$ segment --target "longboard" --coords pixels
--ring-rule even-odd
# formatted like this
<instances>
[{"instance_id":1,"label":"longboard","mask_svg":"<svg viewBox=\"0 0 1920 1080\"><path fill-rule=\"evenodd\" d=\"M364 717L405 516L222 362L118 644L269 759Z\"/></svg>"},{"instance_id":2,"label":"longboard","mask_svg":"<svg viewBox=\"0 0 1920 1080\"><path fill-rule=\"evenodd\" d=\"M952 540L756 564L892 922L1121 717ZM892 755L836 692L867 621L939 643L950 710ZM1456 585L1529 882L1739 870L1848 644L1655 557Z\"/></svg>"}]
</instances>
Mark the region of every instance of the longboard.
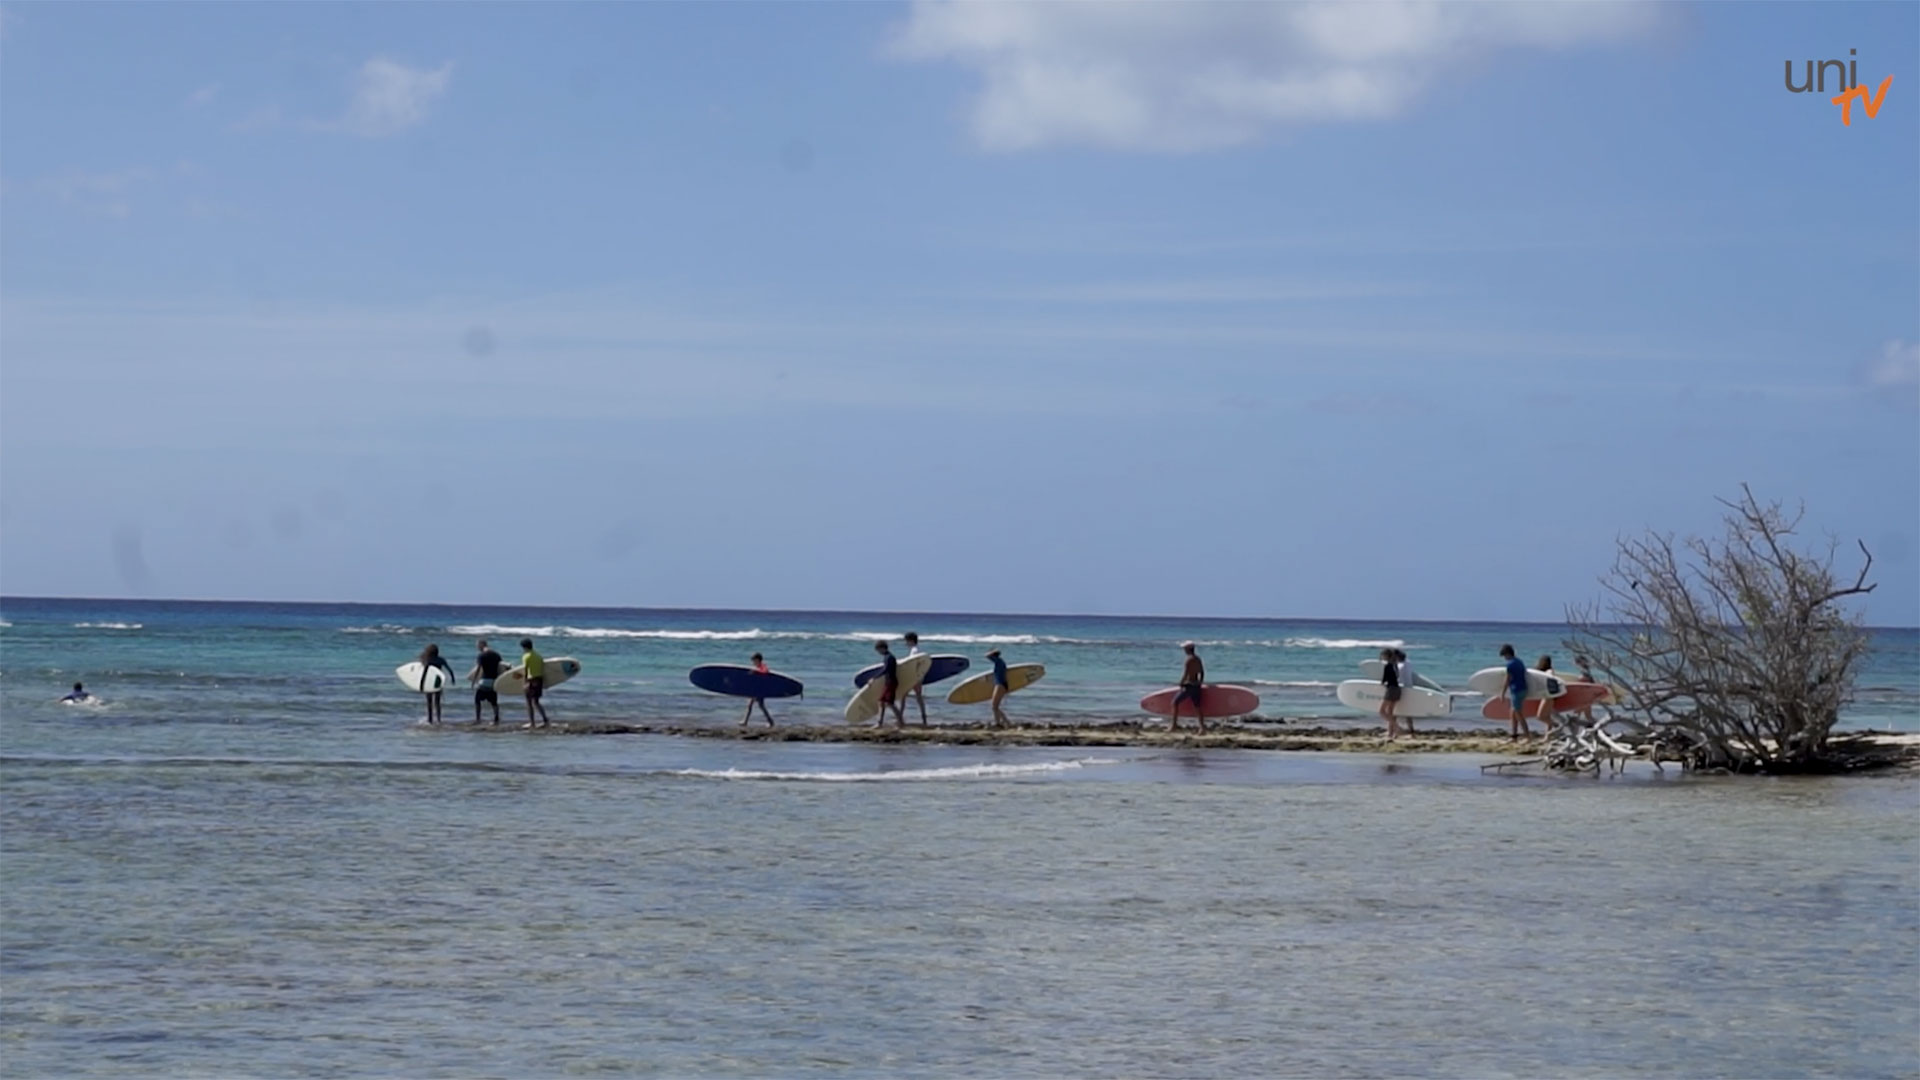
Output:
<instances>
[{"instance_id":1,"label":"longboard","mask_svg":"<svg viewBox=\"0 0 1920 1080\"><path fill-rule=\"evenodd\" d=\"M1363 677L1378 684L1383 674L1384 662L1376 658L1361 661L1359 665ZM1416 671L1414 678L1414 685L1446 694L1446 688L1433 680Z\"/></svg>"},{"instance_id":2,"label":"longboard","mask_svg":"<svg viewBox=\"0 0 1920 1080\"><path fill-rule=\"evenodd\" d=\"M963 705L984 703L991 700L993 689L993 673L988 671L969 678L956 685L948 694L947 700L950 704ZM1024 663L1007 666L1008 692L1015 692L1040 680L1046 674L1044 665L1037 663Z\"/></svg>"},{"instance_id":3,"label":"longboard","mask_svg":"<svg viewBox=\"0 0 1920 1080\"><path fill-rule=\"evenodd\" d=\"M853 695L844 710L843 715L847 723L862 723L880 715L880 698L883 687L882 681L874 678ZM898 660L896 670L898 689L895 701L900 704L909 692L921 683L932 660L931 656L922 654Z\"/></svg>"},{"instance_id":4,"label":"longboard","mask_svg":"<svg viewBox=\"0 0 1920 1080\"><path fill-rule=\"evenodd\" d=\"M931 656L931 662L926 675L921 681L921 685L930 685L952 677L966 671L971 666L968 656L942 654ZM874 664L856 673L853 680L855 688L863 687L883 670L883 664Z\"/></svg>"},{"instance_id":5,"label":"longboard","mask_svg":"<svg viewBox=\"0 0 1920 1080\"><path fill-rule=\"evenodd\" d=\"M1475 672L1468 680L1468 689L1491 698L1506 696L1507 675L1505 667L1490 667ZM1564 692L1565 682L1555 675L1528 669L1528 698L1542 698L1557 697Z\"/></svg>"},{"instance_id":6,"label":"longboard","mask_svg":"<svg viewBox=\"0 0 1920 1080\"><path fill-rule=\"evenodd\" d=\"M760 673L748 666L715 664L696 667L689 672L689 681L699 689L730 696L762 699L800 696L803 691L803 683L788 676L774 672Z\"/></svg>"},{"instance_id":7,"label":"longboard","mask_svg":"<svg viewBox=\"0 0 1920 1080\"><path fill-rule=\"evenodd\" d=\"M1605 684L1589 683L1567 683L1564 692L1551 700L1553 710L1559 713L1574 712L1606 700L1609 696L1610 687ZM1510 721L1511 709L1505 696L1490 699L1482 706L1481 715L1486 719L1498 721ZM1527 718L1539 717L1543 704L1543 699L1529 698L1523 704L1523 715Z\"/></svg>"},{"instance_id":8,"label":"longboard","mask_svg":"<svg viewBox=\"0 0 1920 1080\"><path fill-rule=\"evenodd\" d=\"M1256 694L1244 687L1227 684L1205 684L1201 693L1201 707L1206 718L1226 718L1250 714L1258 709L1261 700ZM1140 701L1142 709L1153 714L1168 717L1174 717L1173 702L1180 691L1176 686L1149 694ZM1195 717L1192 702L1182 702L1179 716Z\"/></svg>"},{"instance_id":9,"label":"longboard","mask_svg":"<svg viewBox=\"0 0 1920 1080\"><path fill-rule=\"evenodd\" d=\"M423 685L422 678L424 665L419 660L398 666L395 673L400 682L410 690L422 693L437 693L447 689L454 683L454 678L448 670L436 666L425 670L425 681Z\"/></svg>"},{"instance_id":10,"label":"longboard","mask_svg":"<svg viewBox=\"0 0 1920 1080\"><path fill-rule=\"evenodd\" d=\"M1395 712L1397 716L1409 718L1425 718L1447 716L1451 711L1451 695L1419 686L1402 688L1402 697L1396 704ZM1336 689L1336 696L1343 705L1368 712L1377 712L1384 698L1385 687L1376 681L1356 679L1341 682Z\"/></svg>"},{"instance_id":11,"label":"longboard","mask_svg":"<svg viewBox=\"0 0 1920 1080\"><path fill-rule=\"evenodd\" d=\"M581 662L569 657L545 658L543 690L548 690L577 676L581 670ZM521 696L525 694L526 682L522 667L516 666L497 677L494 687L500 696Z\"/></svg>"}]
</instances>

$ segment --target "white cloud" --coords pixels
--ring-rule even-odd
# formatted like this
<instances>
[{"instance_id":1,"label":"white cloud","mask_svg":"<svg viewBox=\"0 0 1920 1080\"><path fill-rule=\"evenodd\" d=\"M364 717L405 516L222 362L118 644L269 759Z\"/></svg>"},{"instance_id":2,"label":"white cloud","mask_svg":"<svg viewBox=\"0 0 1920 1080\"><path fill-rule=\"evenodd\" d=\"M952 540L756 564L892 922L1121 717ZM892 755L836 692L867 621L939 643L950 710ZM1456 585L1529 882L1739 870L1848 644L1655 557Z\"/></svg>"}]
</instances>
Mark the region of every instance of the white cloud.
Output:
<instances>
[{"instance_id":1,"label":"white cloud","mask_svg":"<svg viewBox=\"0 0 1920 1080\"><path fill-rule=\"evenodd\" d=\"M450 61L435 69L416 69L383 57L375 57L363 64L351 77L352 97L345 115L331 128L366 137L384 137L396 134L423 123L432 105L447 91L454 65Z\"/></svg>"},{"instance_id":2,"label":"white cloud","mask_svg":"<svg viewBox=\"0 0 1920 1080\"><path fill-rule=\"evenodd\" d=\"M87 213L119 218L129 217L132 211L131 189L154 176L153 170L141 167L115 172L99 173L76 170L44 178L39 182L42 189L51 193L63 204Z\"/></svg>"},{"instance_id":3,"label":"white cloud","mask_svg":"<svg viewBox=\"0 0 1920 1080\"><path fill-rule=\"evenodd\" d=\"M1912 389L1920 386L1920 343L1892 339L1884 344L1881 358L1869 366L1866 373L1868 384L1874 387Z\"/></svg>"},{"instance_id":4,"label":"white cloud","mask_svg":"<svg viewBox=\"0 0 1920 1080\"><path fill-rule=\"evenodd\" d=\"M1503 48L1555 49L1622 39L1651 29L1659 12L1642 3L1481 3L1417 0L1395 2L1194 3L1109 0L1069 3L919 0L890 45L895 55L909 59L953 61L979 70L985 82L972 114L973 135L988 149L1011 151L1074 143L1128 150L1185 151L1247 143L1275 125L1382 118L1406 109L1438 77Z\"/></svg>"},{"instance_id":5,"label":"white cloud","mask_svg":"<svg viewBox=\"0 0 1920 1080\"><path fill-rule=\"evenodd\" d=\"M185 104L190 108L200 108L212 103L218 96L221 90L220 84L215 83L200 87L187 97Z\"/></svg>"}]
</instances>

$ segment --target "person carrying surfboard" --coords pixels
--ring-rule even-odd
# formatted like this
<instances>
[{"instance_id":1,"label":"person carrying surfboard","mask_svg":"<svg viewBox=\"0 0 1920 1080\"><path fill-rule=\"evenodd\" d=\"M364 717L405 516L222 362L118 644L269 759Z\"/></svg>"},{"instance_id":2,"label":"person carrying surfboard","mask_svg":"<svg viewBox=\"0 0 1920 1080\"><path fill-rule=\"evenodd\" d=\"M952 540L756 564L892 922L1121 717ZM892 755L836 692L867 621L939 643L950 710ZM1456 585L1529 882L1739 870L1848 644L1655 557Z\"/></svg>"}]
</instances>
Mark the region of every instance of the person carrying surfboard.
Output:
<instances>
[{"instance_id":1,"label":"person carrying surfboard","mask_svg":"<svg viewBox=\"0 0 1920 1080\"><path fill-rule=\"evenodd\" d=\"M482 717L482 703L491 703L493 713L492 726L498 726L500 722L499 700L495 682L501 672L504 662L503 657L496 651L491 649L486 639L479 639L477 645L476 665L468 672L467 680L474 688L475 725L480 724Z\"/></svg>"},{"instance_id":2,"label":"person carrying surfboard","mask_svg":"<svg viewBox=\"0 0 1920 1080\"><path fill-rule=\"evenodd\" d=\"M1394 664L1404 700L1405 692L1417 685L1416 674L1404 650L1395 646L1392 650ZM1411 716L1397 717L1404 722L1406 732L1410 735L1417 733Z\"/></svg>"},{"instance_id":3,"label":"person carrying surfboard","mask_svg":"<svg viewBox=\"0 0 1920 1080\"><path fill-rule=\"evenodd\" d=\"M1389 741L1398 737L1397 705L1402 696L1402 684L1393 648L1383 648L1379 655L1382 665L1381 681L1383 688L1382 700L1378 711L1386 726L1386 737Z\"/></svg>"},{"instance_id":4,"label":"person carrying surfboard","mask_svg":"<svg viewBox=\"0 0 1920 1080\"><path fill-rule=\"evenodd\" d=\"M535 649L531 639L522 639L519 644L524 653L520 663L525 683L524 693L529 717L526 728L530 730L535 727L535 713L537 708L540 727L549 727L550 723L542 700L544 685L545 660Z\"/></svg>"},{"instance_id":5,"label":"person carrying surfboard","mask_svg":"<svg viewBox=\"0 0 1920 1080\"><path fill-rule=\"evenodd\" d=\"M1524 708L1528 691L1527 670L1523 662L1518 659L1512 644L1503 644L1499 654L1505 661L1507 698L1510 708L1510 739L1517 740L1523 735L1532 736L1526 721Z\"/></svg>"},{"instance_id":6,"label":"person carrying surfboard","mask_svg":"<svg viewBox=\"0 0 1920 1080\"><path fill-rule=\"evenodd\" d=\"M1178 719L1180 706L1183 702L1192 701L1199 733L1206 733L1204 711L1202 701L1205 678L1204 664L1197 655L1195 642L1189 641L1182 644L1185 659L1179 683L1179 691L1173 701L1170 722L1172 730L1179 730Z\"/></svg>"},{"instance_id":7,"label":"person carrying surfboard","mask_svg":"<svg viewBox=\"0 0 1920 1080\"><path fill-rule=\"evenodd\" d=\"M740 727L746 727L750 721L754 706L758 705L769 728L775 726L773 721L765 705L764 698L755 697L749 699ZM772 674L761 653L755 652L750 659L750 667L755 674L764 675Z\"/></svg>"},{"instance_id":8,"label":"person carrying surfboard","mask_svg":"<svg viewBox=\"0 0 1920 1080\"><path fill-rule=\"evenodd\" d=\"M1007 665L998 648L987 651L985 655L992 665L992 681L993 687L991 699L992 723L994 727L1011 727L1010 721L1002 710L1002 702L1010 691Z\"/></svg>"},{"instance_id":9,"label":"person carrying surfboard","mask_svg":"<svg viewBox=\"0 0 1920 1080\"><path fill-rule=\"evenodd\" d=\"M420 682L417 689L426 694L427 712L427 723L431 725L440 723L442 716L442 707L443 690L426 691L426 685L435 667L444 671L441 687L453 682L454 674L449 664L440 654L437 644L430 643L423 649L418 658L421 668Z\"/></svg>"},{"instance_id":10,"label":"person carrying surfboard","mask_svg":"<svg viewBox=\"0 0 1920 1080\"><path fill-rule=\"evenodd\" d=\"M885 641L876 641L874 647L881 657L882 671L876 678L881 681L877 726L884 726L887 711L891 709L895 715L897 727L904 727L903 705L898 700L899 677L898 672L898 663Z\"/></svg>"},{"instance_id":11,"label":"person carrying surfboard","mask_svg":"<svg viewBox=\"0 0 1920 1080\"><path fill-rule=\"evenodd\" d=\"M1544 732L1550 735L1557 719L1557 715L1554 709L1551 696L1542 699L1539 716L1542 721ZM1544 654L1539 658L1535 669L1547 674L1554 679L1560 679L1559 675L1552 670L1552 660L1550 655Z\"/></svg>"},{"instance_id":12,"label":"person carrying surfboard","mask_svg":"<svg viewBox=\"0 0 1920 1080\"><path fill-rule=\"evenodd\" d=\"M918 704L921 727L928 727L928 721L925 703L923 685L916 684L912 692ZM908 659L921 654L917 632L909 631L902 638L909 647ZM901 705L903 710L904 701Z\"/></svg>"}]
</instances>

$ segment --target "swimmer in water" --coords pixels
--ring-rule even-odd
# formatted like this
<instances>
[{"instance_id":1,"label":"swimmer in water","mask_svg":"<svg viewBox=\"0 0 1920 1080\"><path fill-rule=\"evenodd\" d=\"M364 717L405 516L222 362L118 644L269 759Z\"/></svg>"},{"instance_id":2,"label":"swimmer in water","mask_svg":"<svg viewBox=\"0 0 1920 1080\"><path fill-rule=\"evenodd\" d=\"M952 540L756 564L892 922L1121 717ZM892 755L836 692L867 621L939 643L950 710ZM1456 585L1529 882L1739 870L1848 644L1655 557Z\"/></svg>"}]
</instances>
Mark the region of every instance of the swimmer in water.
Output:
<instances>
[{"instance_id":1,"label":"swimmer in water","mask_svg":"<svg viewBox=\"0 0 1920 1080\"><path fill-rule=\"evenodd\" d=\"M74 704L87 703L97 700L94 696L87 692L81 682L75 682L71 692L59 699L62 703Z\"/></svg>"}]
</instances>

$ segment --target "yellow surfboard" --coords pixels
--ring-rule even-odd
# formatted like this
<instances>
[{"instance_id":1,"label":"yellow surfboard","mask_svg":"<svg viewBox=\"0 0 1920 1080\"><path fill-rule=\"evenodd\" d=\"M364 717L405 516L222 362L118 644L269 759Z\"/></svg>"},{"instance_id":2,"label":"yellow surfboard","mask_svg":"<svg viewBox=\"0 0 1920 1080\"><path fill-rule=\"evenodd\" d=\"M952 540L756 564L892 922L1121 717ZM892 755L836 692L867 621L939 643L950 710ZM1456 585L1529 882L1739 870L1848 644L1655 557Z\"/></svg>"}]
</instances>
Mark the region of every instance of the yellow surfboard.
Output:
<instances>
[{"instance_id":1,"label":"yellow surfboard","mask_svg":"<svg viewBox=\"0 0 1920 1080\"><path fill-rule=\"evenodd\" d=\"M993 673L988 671L965 680L954 687L947 696L948 703L958 705L986 703L991 700L993 689ZM1046 674L1044 665L1036 663L1025 663L1007 666L1007 681L1009 693L1015 692L1040 680Z\"/></svg>"}]
</instances>

